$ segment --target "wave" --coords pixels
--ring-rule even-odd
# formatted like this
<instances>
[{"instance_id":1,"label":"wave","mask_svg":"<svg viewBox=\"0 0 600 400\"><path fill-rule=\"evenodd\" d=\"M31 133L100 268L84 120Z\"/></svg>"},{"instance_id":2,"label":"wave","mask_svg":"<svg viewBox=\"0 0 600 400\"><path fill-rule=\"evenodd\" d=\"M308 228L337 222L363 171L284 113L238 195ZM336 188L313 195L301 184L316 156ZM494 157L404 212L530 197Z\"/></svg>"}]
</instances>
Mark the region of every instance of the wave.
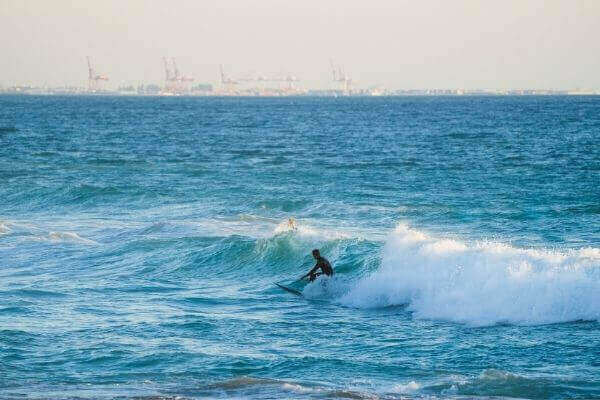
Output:
<instances>
[{"instance_id":1,"label":"wave","mask_svg":"<svg viewBox=\"0 0 600 400\"><path fill-rule=\"evenodd\" d=\"M5 235L11 235L20 238L25 241L30 240L41 242L56 243L76 243L90 245L96 245L101 244L96 241L82 237L77 233L70 231L49 231L44 228L30 222L17 222L13 221L9 222L0 220L0 236Z\"/></svg>"},{"instance_id":2,"label":"wave","mask_svg":"<svg viewBox=\"0 0 600 400\"><path fill-rule=\"evenodd\" d=\"M436 237L401 224L382 242L365 229L306 219L295 220L295 226L291 226L288 220L245 215L231 218L157 222L131 230L127 225L128 234L104 239L107 254L117 260L128 260L127 254L134 255L135 264L125 262L118 264L131 273L149 279L160 277L176 280L194 277L201 273L205 276L240 282L253 282L271 290L273 280L285 283L307 271L314 263L309 251L318 247L334 266L336 274L332 279L321 279L313 284L296 284L308 299L325 300L348 307L368 309L403 305L416 318L442 320L479 326L503 323L529 325L600 319L600 249L591 247L573 250L525 249L492 241L472 242ZM10 223L10 237L18 233L24 238L54 243L100 244L69 230L52 231ZM149 266L138 261L147 256L161 261Z\"/></svg>"},{"instance_id":3,"label":"wave","mask_svg":"<svg viewBox=\"0 0 600 400\"><path fill-rule=\"evenodd\" d=\"M405 225L399 225L389 238L383 249L380 268L349 287L337 290L343 292L336 301L345 306L361 308L372 308L406 304L416 318L445 320L476 325L488 325L500 323L529 324L541 324L600 319L600 248L587 248L566 251L522 249L495 242L479 242L470 244L457 240L435 238Z\"/></svg>"},{"instance_id":4,"label":"wave","mask_svg":"<svg viewBox=\"0 0 600 400\"><path fill-rule=\"evenodd\" d=\"M22 297L31 298L48 298L65 297L68 295L61 292L51 291L38 289L24 288L16 289L10 290L3 292L6 294Z\"/></svg>"},{"instance_id":5,"label":"wave","mask_svg":"<svg viewBox=\"0 0 600 400\"><path fill-rule=\"evenodd\" d=\"M249 398L277 398L302 397L313 398L314 396L326 398L359 399L376 399L380 397L375 394L356 390L329 387L315 384L306 384L290 381L275 379L242 376L209 384L198 389L201 394L207 394L212 396L217 395L230 397L231 396ZM255 389L250 392L249 389Z\"/></svg>"},{"instance_id":6,"label":"wave","mask_svg":"<svg viewBox=\"0 0 600 400\"><path fill-rule=\"evenodd\" d=\"M486 369L477 375L469 377L459 376L452 376L444 382L430 386L424 387L425 390L437 392L450 397L478 395L478 398L495 398L499 395L503 398L517 398L524 399L547 398L549 393L555 393L560 398L587 397L588 392L586 387L588 382L574 380L553 374L542 374L528 375L513 373L507 371L494 369Z\"/></svg>"},{"instance_id":7,"label":"wave","mask_svg":"<svg viewBox=\"0 0 600 400\"><path fill-rule=\"evenodd\" d=\"M291 286L302 291L306 298L331 302L345 306L363 309L402 306L416 318L448 321L480 326L503 323L530 325L600 319L600 249L586 248L575 250L525 249L492 241L471 242L436 237L401 224L383 242L363 237L360 228L331 227L322 222L300 219L292 227L287 219L267 219L246 215L233 220L214 220L186 221L195 231L192 238L175 228L177 235L163 243L147 242L157 234L170 236L174 228L152 230L151 236L124 248L127 252L145 243L151 248L158 250L157 246L178 247L178 258L165 261L157 271L137 271L146 274L162 274L166 277L179 279L197 275L201 270L205 276L245 282L250 280L271 290L273 281L290 284L289 280L305 272L315 263L309 252L318 247L334 266L337 274L331 279L323 278L312 284L298 283Z\"/></svg>"},{"instance_id":8,"label":"wave","mask_svg":"<svg viewBox=\"0 0 600 400\"><path fill-rule=\"evenodd\" d=\"M18 129L16 127L12 126L0 126L0 133L14 133L18 132Z\"/></svg>"},{"instance_id":9,"label":"wave","mask_svg":"<svg viewBox=\"0 0 600 400\"><path fill-rule=\"evenodd\" d=\"M474 396L478 399L526 399L547 398L549 393L557 393L559 398L569 398L581 396L585 397L587 382L574 380L558 375L549 373L543 374L522 374L496 369L486 369L476 374L470 375L451 374L438 376L432 379L425 379L419 382L411 380L406 383L399 383L385 390L385 394L390 394L394 398L393 394L399 394L404 398L431 398L431 394L436 398L460 399Z\"/></svg>"},{"instance_id":10,"label":"wave","mask_svg":"<svg viewBox=\"0 0 600 400\"><path fill-rule=\"evenodd\" d=\"M57 232L53 231L48 234L47 239L53 242L74 242L84 244L95 245L100 244L93 240L84 238L73 232Z\"/></svg>"},{"instance_id":11,"label":"wave","mask_svg":"<svg viewBox=\"0 0 600 400\"><path fill-rule=\"evenodd\" d=\"M450 375L439 377L435 379L421 382L410 380L406 383L397 383L392 386L368 387L337 387L333 384L291 381L285 380L243 376L202 385L188 392L191 394L204 396L258 398L272 397L277 398L316 398L375 399L423 399L427 398L454 399L464 398L464 396L476 396L477 399L542 398L547 396L549 386L566 396L574 391L579 392L578 385L555 376L524 376L500 370L488 369L474 376Z\"/></svg>"},{"instance_id":12,"label":"wave","mask_svg":"<svg viewBox=\"0 0 600 400\"><path fill-rule=\"evenodd\" d=\"M397 393L404 394L413 394L418 391L422 387L416 382L412 380L405 384L397 384L393 387L392 391Z\"/></svg>"}]
</instances>

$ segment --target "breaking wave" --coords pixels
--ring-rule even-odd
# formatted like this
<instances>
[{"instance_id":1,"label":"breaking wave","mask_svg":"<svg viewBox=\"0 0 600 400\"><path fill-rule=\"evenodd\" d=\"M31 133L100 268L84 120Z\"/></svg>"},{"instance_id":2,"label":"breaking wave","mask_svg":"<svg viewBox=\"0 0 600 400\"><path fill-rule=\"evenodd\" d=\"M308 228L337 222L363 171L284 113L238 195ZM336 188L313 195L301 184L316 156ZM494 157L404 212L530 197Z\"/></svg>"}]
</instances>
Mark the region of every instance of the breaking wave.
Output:
<instances>
[{"instance_id":1,"label":"breaking wave","mask_svg":"<svg viewBox=\"0 0 600 400\"><path fill-rule=\"evenodd\" d=\"M586 248L566 251L522 249L495 242L479 242L471 244L456 240L436 238L400 224L390 236L383 250L381 266L378 270L359 280L336 300L343 305L360 308L372 308L406 304L417 318L438 319L477 325L487 325L501 323L528 324L542 324L584 320L600 320L600 250L596 248Z\"/></svg>"}]
</instances>

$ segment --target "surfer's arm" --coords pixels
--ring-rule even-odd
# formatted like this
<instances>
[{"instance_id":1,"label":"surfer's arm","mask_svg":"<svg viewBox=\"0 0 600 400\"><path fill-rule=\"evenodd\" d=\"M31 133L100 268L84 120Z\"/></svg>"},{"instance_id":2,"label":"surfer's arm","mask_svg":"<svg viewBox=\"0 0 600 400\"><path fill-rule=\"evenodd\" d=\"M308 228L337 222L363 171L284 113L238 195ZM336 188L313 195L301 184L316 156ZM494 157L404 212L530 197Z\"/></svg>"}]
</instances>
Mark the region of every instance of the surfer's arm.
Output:
<instances>
[{"instance_id":1,"label":"surfer's arm","mask_svg":"<svg viewBox=\"0 0 600 400\"><path fill-rule=\"evenodd\" d=\"M315 273L320 267L320 266L317 262L317 265L310 270L307 274L303 275L300 279L303 279Z\"/></svg>"}]
</instances>

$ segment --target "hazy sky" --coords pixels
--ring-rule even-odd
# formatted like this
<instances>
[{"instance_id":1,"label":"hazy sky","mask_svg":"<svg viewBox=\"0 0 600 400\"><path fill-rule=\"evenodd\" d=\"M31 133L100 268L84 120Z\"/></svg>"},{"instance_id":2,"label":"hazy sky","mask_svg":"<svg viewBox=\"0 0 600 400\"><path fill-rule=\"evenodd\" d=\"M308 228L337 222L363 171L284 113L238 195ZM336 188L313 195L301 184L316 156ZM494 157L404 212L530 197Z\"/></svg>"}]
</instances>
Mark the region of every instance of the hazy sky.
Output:
<instances>
[{"instance_id":1,"label":"hazy sky","mask_svg":"<svg viewBox=\"0 0 600 400\"><path fill-rule=\"evenodd\" d=\"M342 65L359 87L382 85L392 88L600 88L600 0L561 0L448 1L319 0L163 0L159 1L125 0L0 0L0 84L26 83L40 85L85 85L87 77L86 55L91 56L97 71L110 76L110 87L125 83L152 82L163 84L162 56L176 57L181 71L201 82L216 84L219 80L218 65L222 62L233 77L256 73L271 75L283 72L299 76L304 87L331 87L329 59Z\"/></svg>"}]
</instances>

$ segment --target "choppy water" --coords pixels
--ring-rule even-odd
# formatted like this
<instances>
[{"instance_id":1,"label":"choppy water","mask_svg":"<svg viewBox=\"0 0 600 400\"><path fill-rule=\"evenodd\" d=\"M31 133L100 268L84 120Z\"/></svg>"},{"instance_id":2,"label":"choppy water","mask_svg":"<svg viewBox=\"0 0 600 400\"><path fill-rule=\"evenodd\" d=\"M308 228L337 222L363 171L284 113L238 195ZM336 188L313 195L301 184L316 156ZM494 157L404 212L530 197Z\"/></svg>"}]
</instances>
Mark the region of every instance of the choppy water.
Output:
<instances>
[{"instance_id":1,"label":"choppy water","mask_svg":"<svg viewBox=\"0 0 600 400\"><path fill-rule=\"evenodd\" d=\"M0 101L0 398L129 398L133 397L236 398L401 398L481 396L533 398L600 398L600 97L320 98L245 99L66 97L4 97ZM293 281L312 266L310 251L317 246L336 268L336 277L309 284ZM300 299L273 286L276 280L304 291ZM298 229L290 232L285 223L290 216L297 219Z\"/></svg>"}]
</instances>

